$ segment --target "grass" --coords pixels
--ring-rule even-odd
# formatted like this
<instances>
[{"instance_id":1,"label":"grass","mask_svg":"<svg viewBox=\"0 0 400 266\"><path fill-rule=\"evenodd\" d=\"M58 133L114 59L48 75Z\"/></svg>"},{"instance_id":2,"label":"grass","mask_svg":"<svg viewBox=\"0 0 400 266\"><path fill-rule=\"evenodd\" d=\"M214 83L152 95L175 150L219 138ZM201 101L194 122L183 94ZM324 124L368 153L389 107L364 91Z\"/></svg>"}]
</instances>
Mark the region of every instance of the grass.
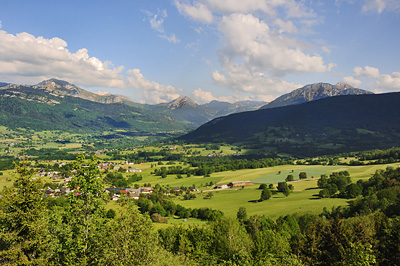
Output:
<instances>
[{"instance_id":1,"label":"grass","mask_svg":"<svg viewBox=\"0 0 400 266\"><path fill-rule=\"evenodd\" d=\"M271 218L275 219L282 215L297 213L311 213L316 214L321 213L324 207L330 208L347 204L347 199L319 199L316 195L319 191L316 187L316 180L304 181L293 182L295 189L287 198L282 193L278 193L268 200L263 202L257 202L262 192L253 186L243 189L214 191L214 196L210 199L204 199L199 193L197 198L193 200L175 200L175 203L180 204L188 208L195 208L208 207L223 211L226 216L231 217L235 217L239 207L245 207L247 211L248 216L255 215L265 215Z\"/></svg>"}]
</instances>

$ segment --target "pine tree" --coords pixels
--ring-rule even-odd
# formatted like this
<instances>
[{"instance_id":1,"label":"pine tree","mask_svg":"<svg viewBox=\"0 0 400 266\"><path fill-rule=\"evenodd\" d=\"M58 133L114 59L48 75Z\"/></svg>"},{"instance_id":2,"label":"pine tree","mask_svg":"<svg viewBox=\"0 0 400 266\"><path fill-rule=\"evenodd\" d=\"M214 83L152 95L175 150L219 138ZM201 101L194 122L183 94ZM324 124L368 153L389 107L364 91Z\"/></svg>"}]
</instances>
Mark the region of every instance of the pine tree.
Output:
<instances>
[{"instance_id":1,"label":"pine tree","mask_svg":"<svg viewBox=\"0 0 400 266\"><path fill-rule=\"evenodd\" d=\"M12 188L8 188L4 189L0 207L0 265L42 265L46 264L48 246L49 242L46 238L46 233L48 224L46 220L46 208L42 190L43 184L40 178L33 177L34 171L28 168L25 156L19 164L15 164L17 175Z\"/></svg>"}]
</instances>

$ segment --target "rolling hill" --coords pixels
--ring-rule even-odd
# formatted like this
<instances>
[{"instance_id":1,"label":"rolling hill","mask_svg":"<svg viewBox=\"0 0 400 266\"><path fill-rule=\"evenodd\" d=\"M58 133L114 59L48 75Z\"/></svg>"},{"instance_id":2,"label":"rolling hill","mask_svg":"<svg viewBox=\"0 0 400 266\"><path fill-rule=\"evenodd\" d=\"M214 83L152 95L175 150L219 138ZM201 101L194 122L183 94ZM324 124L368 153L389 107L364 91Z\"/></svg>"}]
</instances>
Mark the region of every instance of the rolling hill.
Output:
<instances>
[{"instance_id":1,"label":"rolling hill","mask_svg":"<svg viewBox=\"0 0 400 266\"><path fill-rule=\"evenodd\" d=\"M326 98L301 104L240 113L214 119L195 130L181 137L179 139L194 142L220 142L241 144L248 147L259 148L266 151L282 153L299 156L311 156L325 154L329 154L378 148L387 148L400 145L400 93L389 93L387 94L374 94L339 96Z\"/></svg>"}]
</instances>

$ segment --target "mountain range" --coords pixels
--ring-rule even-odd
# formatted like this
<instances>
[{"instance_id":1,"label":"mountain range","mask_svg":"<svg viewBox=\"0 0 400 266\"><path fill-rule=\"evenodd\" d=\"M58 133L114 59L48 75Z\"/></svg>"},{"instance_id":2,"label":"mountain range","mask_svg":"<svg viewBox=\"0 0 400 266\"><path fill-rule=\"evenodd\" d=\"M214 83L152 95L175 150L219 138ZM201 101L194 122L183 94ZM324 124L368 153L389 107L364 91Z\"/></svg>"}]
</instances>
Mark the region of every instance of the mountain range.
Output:
<instances>
[{"instance_id":1,"label":"mountain range","mask_svg":"<svg viewBox=\"0 0 400 266\"><path fill-rule=\"evenodd\" d=\"M299 156L312 156L378 148L388 148L400 145L400 93L388 93L386 94L372 94L337 96L322 99L299 104L239 113L217 118L205 124L193 131L179 138L191 142L207 142L239 144L245 147L263 149L267 151Z\"/></svg>"},{"instance_id":2,"label":"mountain range","mask_svg":"<svg viewBox=\"0 0 400 266\"><path fill-rule=\"evenodd\" d=\"M14 128L19 127L40 130L62 130L74 132L98 132L111 131L131 135L148 135L185 132L200 127L180 139L196 142L222 142L235 143L250 147L260 148L269 151L301 156L343 152L351 150L358 150L394 146L400 138L400 113L398 105L400 94L381 94L375 95L370 92L354 88L344 83L333 85L325 83L311 84L280 97L268 104L264 102L246 101L231 103L215 101L205 104L199 105L187 97L182 96L170 102L154 105L136 103L126 96L107 94L98 94L87 91L65 81L54 79L50 79L35 85L23 85L0 83L0 125Z\"/></svg>"},{"instance_id":3,"label":"mountain range","mask_svg":"<svg viewBox=\"0 0 400 266\"><path fill-rule=\"evenodd\" d=\"M198 105L187 97L181 97L169 103L154 105L135 103L129 97L120 95L92 93L66 81L55 79L49 79L34 85L22 85L0 82L0 124L9 127L26 127L39 130L64 130L93 131L122 129L134 132L151 133L163 131L180 131L195 128L216 117L240 111L255 110L262 106L266 102L242 102L233 104L215 101L205 105Z\"/></svg>"},{"instance_id":4,"label":"mountain range","mask_svg":"<svg viewBox=\"0 0 400 266\"><path fill-rule=\"evenodd\" d=\"M13 128L18 127L35 129L36 130L61 130L79 132L101 132L109 130L123 129L132 133L143 134L154 134L158 132L187 130L186 124L172 119L172 118L163 114L154 113L145 109L127 105L122 102L123 98L99 96L93 93L88 92L66 82L54 80L51 80L35 85L20 85L10 84L0 87L0 125ZM116 103L108 103L113 101Z\"/></svg>"}]
</instances>

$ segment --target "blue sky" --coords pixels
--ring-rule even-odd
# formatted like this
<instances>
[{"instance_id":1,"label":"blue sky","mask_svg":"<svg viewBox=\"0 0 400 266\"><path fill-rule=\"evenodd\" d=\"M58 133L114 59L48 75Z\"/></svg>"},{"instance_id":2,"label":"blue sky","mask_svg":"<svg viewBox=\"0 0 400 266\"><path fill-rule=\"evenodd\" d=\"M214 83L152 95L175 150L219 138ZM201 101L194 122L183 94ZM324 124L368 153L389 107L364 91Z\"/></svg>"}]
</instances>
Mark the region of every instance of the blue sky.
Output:
<instances>
[{"instance_id":1,"label":"blue sky","mask_svg":"<svg viewBox=\"0 0 400 266\"><path fill-rule=\"evenodd\" d=\"M63 79L93 92L98 92L127 95L137 102L153 104L172 100L181 95L187 96L200 103L216 100L225 101L257 100L270 101L283 94L307 84L318 82L336 83L342 81L357 87L377 92L400 91L400 0L245 0L114 0L56 1L0 0L0 82L35 84L49 78Z\"/></svg>"}]
</instances>

